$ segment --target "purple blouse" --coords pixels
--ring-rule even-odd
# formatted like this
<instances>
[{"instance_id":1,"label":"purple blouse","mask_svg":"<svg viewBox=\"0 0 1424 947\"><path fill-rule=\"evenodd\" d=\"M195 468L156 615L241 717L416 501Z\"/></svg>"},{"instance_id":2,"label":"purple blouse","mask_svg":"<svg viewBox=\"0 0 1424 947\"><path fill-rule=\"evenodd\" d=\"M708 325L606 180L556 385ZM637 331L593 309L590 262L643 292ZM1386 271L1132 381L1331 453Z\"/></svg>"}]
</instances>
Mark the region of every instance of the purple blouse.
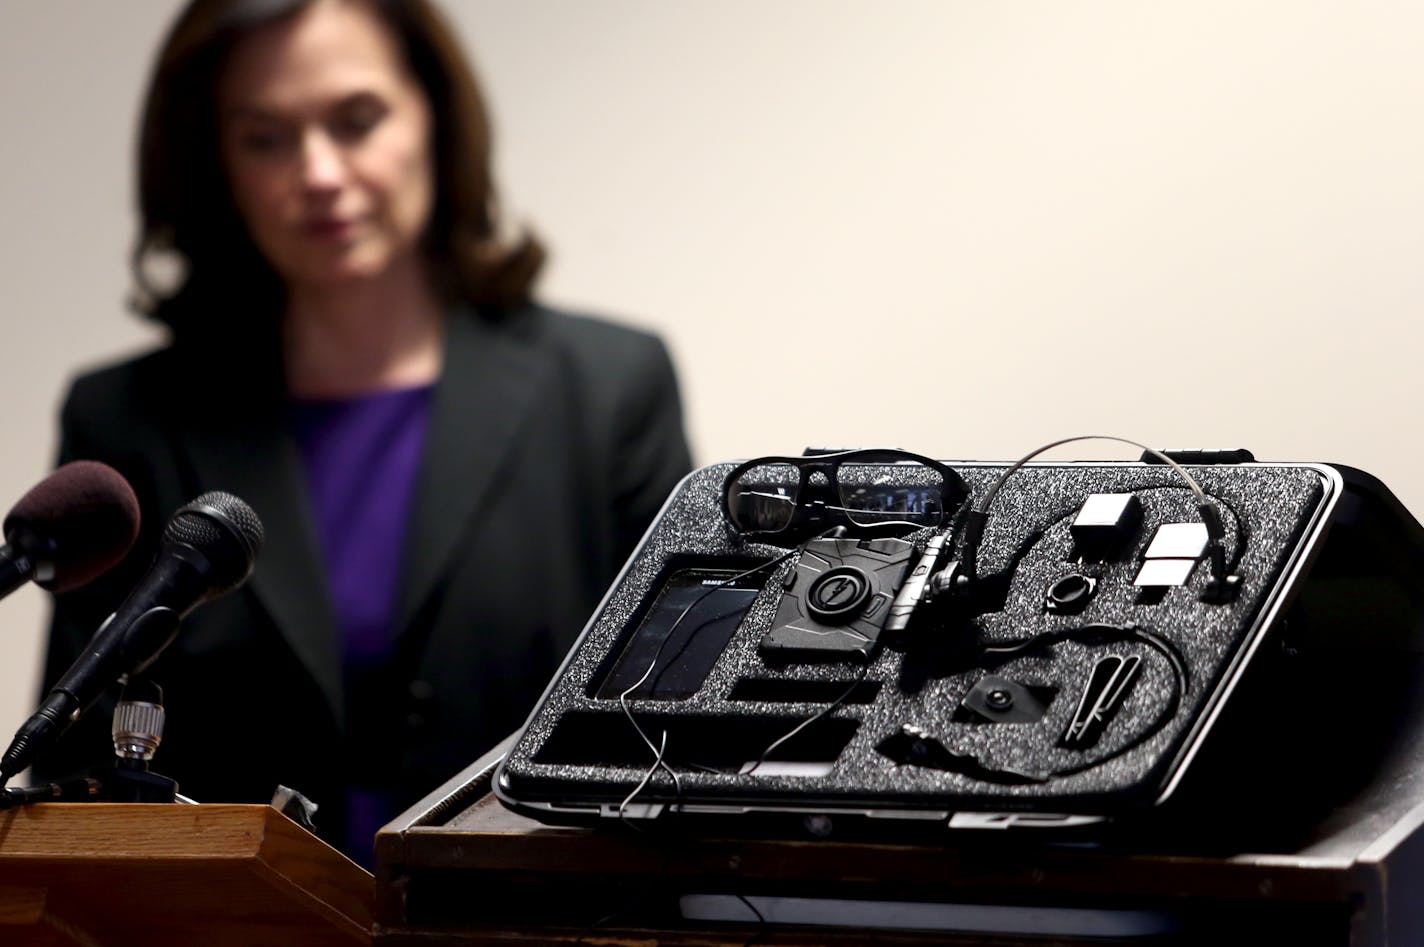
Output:
<instances>
[{"instance_id":1,"label":"purple blouse","mask_svg":"<svg viewBox=\"0 0 1424 947\"><path fill-rule=\"evenodd\" d=\"M289 422L303 461L307 492L334 611L342 637L344 672L349 683L391 658L395 644L393 628L405 542L429 418L433 385L380 391L341 400L293 400L289 407ZM390 794L356 788L348 796L347 853L365 864L370 862L371 841L376 830L396 814Z\"/></svg>"},{"instance_id":2,"label":"purple blouse","mask_svg":"<svg viewBox=\"0 0 1424 947\"><path fill-rule=\"evenodd\" d=\"M346 664L361 664L385 659L392 645L391 630L404 543L426 431L433 385L376 392L342 400L300 400L291 402L290 422L303 459L309 500L334 608L343 636Z\"/></svg>"}]
</instances>

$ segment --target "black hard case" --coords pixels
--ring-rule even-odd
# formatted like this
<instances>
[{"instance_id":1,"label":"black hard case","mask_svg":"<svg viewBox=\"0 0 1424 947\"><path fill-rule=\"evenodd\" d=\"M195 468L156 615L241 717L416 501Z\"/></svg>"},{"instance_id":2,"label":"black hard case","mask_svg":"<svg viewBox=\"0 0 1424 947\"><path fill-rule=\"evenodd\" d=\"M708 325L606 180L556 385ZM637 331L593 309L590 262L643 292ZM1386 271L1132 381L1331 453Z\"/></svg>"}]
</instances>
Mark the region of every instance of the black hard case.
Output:
<instances>
[{"instance_id":1,"label":"black hard case","mask_svg":"<svg viewBox=\"0 0 1424 947\"><path fill-rule=\"evenodd\" d=\"M628 706L655 747L647 746L616 699L598 692L670 574L692 567L736 569L785 554L781 548L745 542L722 519L718 497L730 463L695 470L675 491L550 684L495 776L494 791L506 805L542 821L571 824L661 817L795 815L813 827L826 817L861 816L876 826L1072 826L1169 808L1219 822L1324 806L1377 766L1418 682L1424 531L1380 482L1353 468L1319 464L1205 464L1188 468L1224 513L1228 559L1241 579L1238 595L1225 605L1202 600L1209 569L1200 562L1185 585L1155 599L1131 585L1144 549L1160 524L1198 521L1194 498L1174 470L1154 464L1030 464L1010 478L994 500L980 555L980 574L1009 577L1001 608L964 624L925 629L880 648L863 674L853 663L768 663L757 648L771 627L794 557L775 568L696 691L681 699L629 700ZM1123 492L1139 496L1144 516L1128 547L1096 569L1097 595L1079 615L1054 614L1044 608L1044 589L1075 569L1069 523L1088 494ZM1094 667L1109 654L1140 659L1137 678L1096 744L1085 749L1061 745ZM1097 625L1147 629L1180 658L1138 638L1088 635L998 664L964 657L964 640L1004 644L1049 631ZM1035 723L992 722L964 711L965 698L989 673L1015 682L1046 698L1046 711ZM890 758L883 748L908 726L950 752L951 767ZM954 463L972 502L1007 468L1003 464ZM747 773L769 744L851 693Z\"/></svg>"}]
</instances>

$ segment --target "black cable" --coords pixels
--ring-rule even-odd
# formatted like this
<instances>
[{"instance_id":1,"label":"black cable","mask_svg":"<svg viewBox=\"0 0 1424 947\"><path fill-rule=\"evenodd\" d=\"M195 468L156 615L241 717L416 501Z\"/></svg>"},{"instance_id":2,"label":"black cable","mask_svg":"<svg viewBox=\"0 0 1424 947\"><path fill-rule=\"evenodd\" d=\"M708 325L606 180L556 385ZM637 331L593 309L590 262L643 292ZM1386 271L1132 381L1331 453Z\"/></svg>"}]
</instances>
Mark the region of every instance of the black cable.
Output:
<instances>
[{"instance_id":1,"label":"black cable","mask_svg":"<svg viewBox=\"0 0 1424 947\"><path fill-rule=\"evenodd\" d=\"M674 621L642 676L619 695L620 705L630 722L655 755L654 761L637 785L620 803L618 811L620 823L639 832L645 831L626 819L627 808L647 786L660 767L673 778L674 796L672 805L676 806L684 793L680 778L666 763L667 731L663 731L659 745L655 746L632 714L627 702L628 695L643 685L656 669L664 649L685 617L710 594L759 571L778 565L801 551L799 547L782 556L769 560L706 589L683 610ZM870 666L863 665L857 678L831 703L768 745L744 775L750 775L780 746L818 720L832 713L846 702L867 677ZM758 928L744 944L750 945L765 934L768 923L761 911L743 894L733 892L733 896L743 903L757 919ZM709 870L685 853L673 852L702 873L712 877ZM609 915L593 923L595 928L616 915ZM693 764L695 768L719 773L724 771Z\"/></svg>"},{"instance_id":2,"label":"black cable","mask_svg":"<svg viewBox=\"0 0 1424 947\"><path fill-rule=\"evenodd\" d=\"M847 689L831 703L811 717L803 721L785 734L768 745L750 767L740 775L751 775L770 755L778 747L786 742L816 721L828 715L844 704L855 691L867 679L869 664L861 666L859 675L855 678Z\"/></svg>"},{"instance_id":3,"label":"black cable","mask_svg":"<svg viewBox=\"0 0 1424 947\"><path fill-rule=\"evenodd\" d=\"M964 566L964 573L971 582L975 578L978 549L987 523L989 506L1007 480L1033 458L1055 447L1084 440L1107 440L1130 445L1149 453L1174 469L1198 497L1200 513L1208 529L1209 543L1214 547L1219 547L1221 536L1220 519L1212 503L1199 484L1181 465L1161 451L1132 440L1112 435L1079 435L1054 441L1034 449L1014 463L998 478L973 506L967 517L962 559ZM1224 570L1224 564L1218 563L1213 555L1212 564L1215 580L1225 583L1226 574L1216 574L1218 569Z\"/></svg>"},{"instance_id":4,"label":"black cable","mask_svg":"<svg viewBox=\"0 0 1424 947\"><path fill-rule=\"evenodd\" d=\"M1133 625L1111 625L1103 623L1046 632L1024 639L999 645L980 645L981 652L997 659L990 666L997 666L1024 655L1049 648L1063 641L1089 642L1119 640L1134 640L1144 644L1161 654L1167 661L1173 673L1174 687L1168 704L1153 723L1140 734L1111 753L1088 762L1046 774L1046 778L1058 778L1082 772L1123 755L1157 734L1174 715L1189 687L1190 678L1185 659L1172 643L1158 633Z\"/></svg>"},{"instance_id":5,"label":"black cable","mask_svg":"<svg viewBox=\"0 0 1424 947\"><path fill-rule=\"evenodd\" d=\"M97 779L87 777L74 777L54 782L48 782L28 787L7 787L0 791L0 810L38 802L71 801L85 801L98 798L103 786Z\"/></svg>"},{"instance_id":6,"label":"black cable","mask_svg":"<svg viewBox=\"0 0 1424 947\"><path fill-rule=\"evenodd\" d=\"M1079 505L1075 504L1065 510L1049 514L1047 525L1031 532L1016 547L1006 567L983 577L982 581L1011 577L1035 544L1054 528L1077 512ZM1243 518L1232 503L1214 493L1205 493L1213 502L1230 513L1234 531L1234 541L1231 558L1227 567L1228 572L1234 572L1244 555L1247 537ZM1134 490L1134 494L1144 495L1157 491L1167 491L1191 489L1180 485L1164 484L1156 486L1140 487Z\"/></svg>"},{"instance_id":7,"label":"black cable","mask_svg":"<svg viewBox=\"0 0 1424 947\"><path fill-rule=\"evenodd\" d=\"M647 668L639 679L619 694L618 700L622 711L643 741L654 755L655 761L651 771L635 789L620 805L620 822L626 808L632 800L647 784L658 768L664 769L672 779L677 793L681 792L679 777L664 760L666 737L661 748L656 746L635 718L628 704L628 695L642 686L654 672L665 648L674 636L679 626L686 616L712 593L739 581L762 570L776 566L793 556L799 550L793 550L779 557L768 560L738 574L711 585L689 603L674 620L653 655Z\"/></svg>"},{"instance_id":8,"label":"black cable","mask_svg":"<svg viewBox=\"0 0 1424 947\"><path fill-rule=\"evenodd\" d=\"M680 779L677 774L668 768L664 760L668 737L667 731L663 729L660 743L656 750L656 756L654 761L635 788L623 799L618 808L618 817L621 824L641 832L643 828L634 826L626 821L626 811L628 806L637 795L644 789L659 767L666 768L673 780L676 797L680 797L682 792Z\"/></svg>"},{"instance_id":9,"label":"black cable","mask_svg":"<svg viewBox=\"0 0 1424 947\"><path fill-rule=\"evenodd\" d=\"M1245 520L1233 504L1215 493L1209 494L1216 503L1230 513L1234 524L1235 542L1232 556L1228 566L1228 572L1234 573L1242 560L1247 542L1247 532L1245 526Z\"/></svg>"}]
</instances>

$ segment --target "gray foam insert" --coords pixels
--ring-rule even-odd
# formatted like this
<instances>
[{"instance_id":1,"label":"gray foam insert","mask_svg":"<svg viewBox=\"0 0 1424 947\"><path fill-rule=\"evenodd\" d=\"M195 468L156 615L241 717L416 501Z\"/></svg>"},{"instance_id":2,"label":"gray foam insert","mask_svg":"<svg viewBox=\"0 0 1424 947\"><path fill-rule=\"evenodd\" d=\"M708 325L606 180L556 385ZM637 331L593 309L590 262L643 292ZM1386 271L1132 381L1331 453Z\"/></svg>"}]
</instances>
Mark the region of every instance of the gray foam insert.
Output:
<instances>
[{"instance_id":1,"label":"gray foam insert","mask_svg":"<svg viewBox=\"0 0 1424 947\"><path fill-rule=\"evenodd\" d=\"M812 746L836 729L822 773L790 776L771 766L767 772L737 773L726 757L754 760L774 739L826 709L828 702L729 700L739 681L829 682L823 692L836 693L861 673L855 664L767 664L757 649L773 620L794 555L776 566L699 690L686 700L635 700L628 702L656 744L667 731L666 760L678 776L676 783L664 769L653 771L638 801L867 809L1035 808L1051 811L1104 811L1155 798L1254 638L1264 633L1259 618L1278 592L1283 572L1309 534L1330 484L1321 468L1303 465L1231 465L1188 468L1222 511L1227 557L1242 578L1239 594L1227 605L1201 601L1208 566L1199 562L1185 587L1169 589L1159 602L1145 601L1132 584L1143 552L1158 524L1200 521L1194 496L1172 469L1148 464L1030 464L1008 479L990 509L979 560L980 576L1013 568L1003 609L935 629L917 628L907 645L882 646L863 674L877 689L871 703L846 702L786 743ZM522 801L562 803L619 802L646 776L655 759L616 701L592 696L666 573L679 563L764 561L787 554L781 547L743 541L724 520L718 504L723 481L732 463L695 470L673 496L578 641L505 763L505 794ZM1071 563L1070 522L1088 494L1134 492L1142 502L1143 520L1129 548L1102 565ZM1138 678L1095 746L1073 750L1060 745L1094 665L1107 654L1140 657ZM1156 639L1068 640L1003 661L927 664L920 653L959 636L998 646L1049 631L1079 629L1094 623L1144 628ZM976 722L955 714L965 696L986 673L1054 693L1042 718L1034 723ZM895 762L876 747L907 724L986 769L1024 774L1022 782ZM1098 593L1080 615L1053 615L1044 610L1045 590L1056 579L1078 570L1098 578ZM1007 465L956 464L972 503L999 477ZM575 721L579 753L551 739L559 725ZM601 741L636 748L616 754L616 765L599 755Z\"/></svg>"}]
</instances>

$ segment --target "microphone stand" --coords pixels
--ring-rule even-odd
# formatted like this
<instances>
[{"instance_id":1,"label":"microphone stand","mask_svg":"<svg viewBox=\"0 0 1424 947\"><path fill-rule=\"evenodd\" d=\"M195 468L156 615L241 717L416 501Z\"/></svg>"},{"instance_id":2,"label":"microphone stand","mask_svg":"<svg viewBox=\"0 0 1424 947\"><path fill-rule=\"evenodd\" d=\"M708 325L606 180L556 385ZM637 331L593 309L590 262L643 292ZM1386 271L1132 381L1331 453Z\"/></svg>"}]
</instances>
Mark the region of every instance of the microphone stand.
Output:
<instances>
[{"instance_id":1,"label":"microphone stand","mask_svg":"<svg viewBox=\"0 0 1424 947\"><path fill-rule=\"evenodd\" d=\"M111 729L116 757L112 768L91 771L91 777L97 778L102 787L99 797L105 801L119 802L171 803L176 801L178 785L175 780L150 770L149 764L162 739L165 720L161 687L143 674L127 678L115 709Z\"/></svg>"},{"instance_id":2,"label":"microphone stand","mask_svg":"<svg viewBox=\"0 0 1424 947\"><path fill-rule=\"evenodd\" d=\"M150 770L150 762L162 739L165 718L161 687L144 675L128 677L114 712L112 731L116 757L112 766L96 768L87 775L23 788L5 788L0 794L0 809L36 802L82 802L87 801L165 803L177 802L177 781Z\"/></svg>"}]
</instances>

